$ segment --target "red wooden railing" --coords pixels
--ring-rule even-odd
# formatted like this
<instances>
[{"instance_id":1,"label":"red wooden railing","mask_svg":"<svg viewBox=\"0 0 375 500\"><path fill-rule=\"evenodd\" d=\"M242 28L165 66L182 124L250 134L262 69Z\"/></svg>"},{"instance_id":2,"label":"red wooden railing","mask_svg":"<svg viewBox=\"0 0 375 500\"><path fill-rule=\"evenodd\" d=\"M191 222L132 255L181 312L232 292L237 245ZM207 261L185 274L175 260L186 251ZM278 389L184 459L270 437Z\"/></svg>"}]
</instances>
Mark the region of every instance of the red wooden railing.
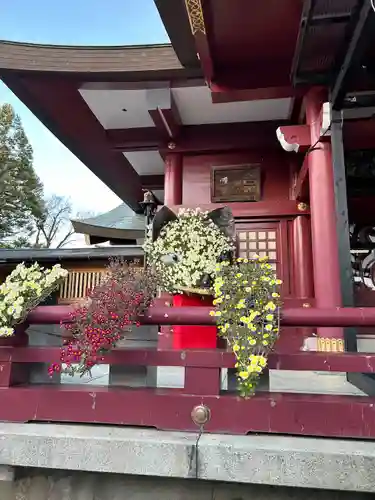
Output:
<instances>
[{"instance_id":1,"label":"red wooden railing","mask_svg":"<svg viewBox=\"0 0 375 500\"><path fill-rule=\"evenodd\" d=\"M183 389L136 388L49 384L30 384L29 369L35 363L59 362L59 347L33 347L25 345L7 345L3 342L0 352L0 420L17 422L40 421L95 423L154 427L160 429L192 431L197 429L190 416L194 406L205 404L212 412L204 431L243 434L254 432L361 438L375 438L375 398L364 396L330 395L260 392L253 399L243 400L236 393L222 392L220 388L220 369L234 367L234 356L223 350L201 351L180 351L145 349L115 349L103 362L113 365L144 366L180 366L185 368L185 380ZM269 362L270 369L287 370L375 373L375 354L290 352L271 354ZM281 320L283 326L375 326L375 308L342 308L322 310L311 308L284 308ZM153 306L141 320L149 324L211 324L215 321L209 314L209 308L176 308ZM29 324L50 324L68 320L69 307L64 306L37 307L28 317Z\"/></svg>"}]
</instances>

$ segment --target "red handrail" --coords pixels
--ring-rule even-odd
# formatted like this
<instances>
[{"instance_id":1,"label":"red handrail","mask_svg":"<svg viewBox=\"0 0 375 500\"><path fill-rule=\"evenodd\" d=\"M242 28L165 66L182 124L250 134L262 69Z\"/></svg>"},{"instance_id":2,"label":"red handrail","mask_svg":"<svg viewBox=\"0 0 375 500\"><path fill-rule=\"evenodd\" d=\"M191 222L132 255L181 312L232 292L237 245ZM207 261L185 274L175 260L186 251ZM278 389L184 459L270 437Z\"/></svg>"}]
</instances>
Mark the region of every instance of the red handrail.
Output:
<instances>
[{"instance_id":1,"label":"red handrail","mask_svg":"<svg viewBox=\"0 0 375 500\"><path fill-rule=\"evenodd\" d=\"M350 308L344 308L339 307L330 309L306 308L288 308L282 309L281 322L282 326L299 327L335 327L366 326L375 326L375 308L371 307L362 308L358 307ZM142 324L175 325L210 325L215 324L215 317L209 315L212 308L208 307L168 307L156 305L149 308L145 315L139 318ZM62 322L69 322L69 314L73 309L68 306L40 306L31 311L27 319L29 324L54 324Z\"/></svg>"}]
</instances>

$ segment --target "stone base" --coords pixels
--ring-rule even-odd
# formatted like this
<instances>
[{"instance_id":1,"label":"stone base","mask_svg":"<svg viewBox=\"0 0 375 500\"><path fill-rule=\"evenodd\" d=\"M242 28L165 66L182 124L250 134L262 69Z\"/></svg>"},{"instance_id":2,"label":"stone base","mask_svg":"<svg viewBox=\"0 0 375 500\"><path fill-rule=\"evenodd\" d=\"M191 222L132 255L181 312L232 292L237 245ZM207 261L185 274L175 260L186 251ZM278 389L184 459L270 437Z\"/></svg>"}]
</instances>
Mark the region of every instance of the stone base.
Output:
<instances>
[{"instance_id":1,"label":"stone base","mask_svg":"<svg viewBox=\"0 0 375 500\"><path fill-rule=\"evenodd\" d=\"M150 486L146 476L156 481L155 477L164 478L165 482L154 482L154 498L193 498L213 498L209 496L177 496L173 494L158 497L157 484L167 488L170 478L234 483L224 491L244 491L239 495L213 497L231 500L250 499L251 485L263 485L272 486L264 498L300 498L299 496L284 496L284 490L280 488L280 497L274 493L279 487L286 487L350 491L360 493L375 492L375 452L373 443L368 441L257 435L241 436L204 434L200 437L197 463L195 449L197 435L193 433L167 432L146 429L88 425L24 424L0 423L0 463L18 467L39 469L37 476L45 479L55 475L49 469L93 473L108 473L99 477L107 477L112 474L143 477L136 480ZM84 500L119 500L132 498L121 489L111 496L98 496L99 487L94 484L107 479L88 479L94 477L88 474L82 477L90 492L86 495L60 497L65 500L75 499ZM331 492L327 497L321 492L315 497L303 492L301 498L331 499L347 498ZM43 496L32 498L19 496L18 500L44 500ZM211 490L219 491L221 486L213 484ZM66 473L70 477L79 477L71 473ZM30 472L21 471L29 478ZM9 500L4 496L0 496L0 500ZM51 497L55 500L60 500L59 496ZM361 498L354 495L349 499ZM247 489L237 484L247 485ZM258 500L264 497L255 495ZM149 498L141 495L137 498ZM110 487L103 487L106 492ZM90 491L96 492L93 497Z\"/></svg>"}]
</instances>

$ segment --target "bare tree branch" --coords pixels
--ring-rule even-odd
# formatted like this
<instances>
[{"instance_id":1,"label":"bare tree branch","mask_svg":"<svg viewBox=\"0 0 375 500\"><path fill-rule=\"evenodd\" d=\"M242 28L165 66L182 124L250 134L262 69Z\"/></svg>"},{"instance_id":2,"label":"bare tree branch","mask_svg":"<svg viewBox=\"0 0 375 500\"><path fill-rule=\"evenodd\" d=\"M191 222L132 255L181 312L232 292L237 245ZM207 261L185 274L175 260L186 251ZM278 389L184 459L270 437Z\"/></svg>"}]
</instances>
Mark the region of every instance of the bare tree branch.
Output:
<instances>
[{"instance_id":1,"label":"bare tree branch","mask_svg":"<svg viewBox=\"0 0 375 500\"><path fill-rule=\"evenodd\" d=\"M68 243L69 239L74 232L72 228L70 220L72 212L72 207L69 199L61 196L53 195L45 201L45 210L35 222L36 230L35 242L33 246L48 248L54 247L57 248L61 248Z\"/></svg>"}]
</instances>

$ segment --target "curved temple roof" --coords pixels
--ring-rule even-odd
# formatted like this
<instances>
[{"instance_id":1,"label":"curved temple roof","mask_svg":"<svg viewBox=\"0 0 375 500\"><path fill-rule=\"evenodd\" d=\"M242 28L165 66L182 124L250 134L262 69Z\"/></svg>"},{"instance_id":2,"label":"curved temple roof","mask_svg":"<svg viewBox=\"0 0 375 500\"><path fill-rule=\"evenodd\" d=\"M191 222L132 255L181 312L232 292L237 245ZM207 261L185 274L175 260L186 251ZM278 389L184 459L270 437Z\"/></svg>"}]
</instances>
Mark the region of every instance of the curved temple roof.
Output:
<instances>
[{"instance_id":1,"label":"curved temple roof","mask_svg":"<svg viewBox=\"0 0 375 500\"><path fill-rule=\"evenodd\" d=\"M126 204L122 204L114 209L106 213L90 218L74 220L71 221L75 232L78 233L103 238L119 240L123 239L128 240L140 239L144 237L145 227L145 219L143 215L136 215Z\"/></svg>"},{"instance_id":2,"label":"curved temple roof","mask_svg":"<svg viewBox=\"0 0 375 500\"><path fill-rule=\"evenodd\" d=\"M106 99L108 90L113 108L113 96L121 101L124 92L128 93L134 89L140 100L146 93L146 89L156 86L168 87L172 81L184 83L202 77L200 68L187 69L182 66L171 44L107 47L86 47L46 45L0 41L0 78L17 96L71 152L75 155L121 199L127 203L135 212L142 212L139 203L143 198L142 188L162 190L164 163L158 152L159 138L153 134L151 151L147 148L141 152L138 171L120 148L116 149L111 142L108 132L86 101L87 93L97 102L98 93ZM120 115L125 118L133 115L132 110L125 114L128 103L119 108ZM150 117L152 127L139 130L147 139L147 132L156 130ZM104 105L107 114L114 112L110 106ZM139 129L132 129L130 133L138 133ZM92 95L92 87L97 88ZM144 114L149 117L147 108ZM134 144L140 139L134 138Z\"/></svg>"},{"instance_id":3,"label":"curved temple roof","mask_svg":"<svg viewBox=\"0 0 375 500\"><path fill-rule=\"evenodd\" d=\"M71 73L122 73L120 74L135 72L173 70L183 70L183 67L179 61L171 44L151 45L103 47L83 46L68 46L35 44L5 41L0 41L0 54L1 68L6 70Z\"/></svg>"}]
</instances>

